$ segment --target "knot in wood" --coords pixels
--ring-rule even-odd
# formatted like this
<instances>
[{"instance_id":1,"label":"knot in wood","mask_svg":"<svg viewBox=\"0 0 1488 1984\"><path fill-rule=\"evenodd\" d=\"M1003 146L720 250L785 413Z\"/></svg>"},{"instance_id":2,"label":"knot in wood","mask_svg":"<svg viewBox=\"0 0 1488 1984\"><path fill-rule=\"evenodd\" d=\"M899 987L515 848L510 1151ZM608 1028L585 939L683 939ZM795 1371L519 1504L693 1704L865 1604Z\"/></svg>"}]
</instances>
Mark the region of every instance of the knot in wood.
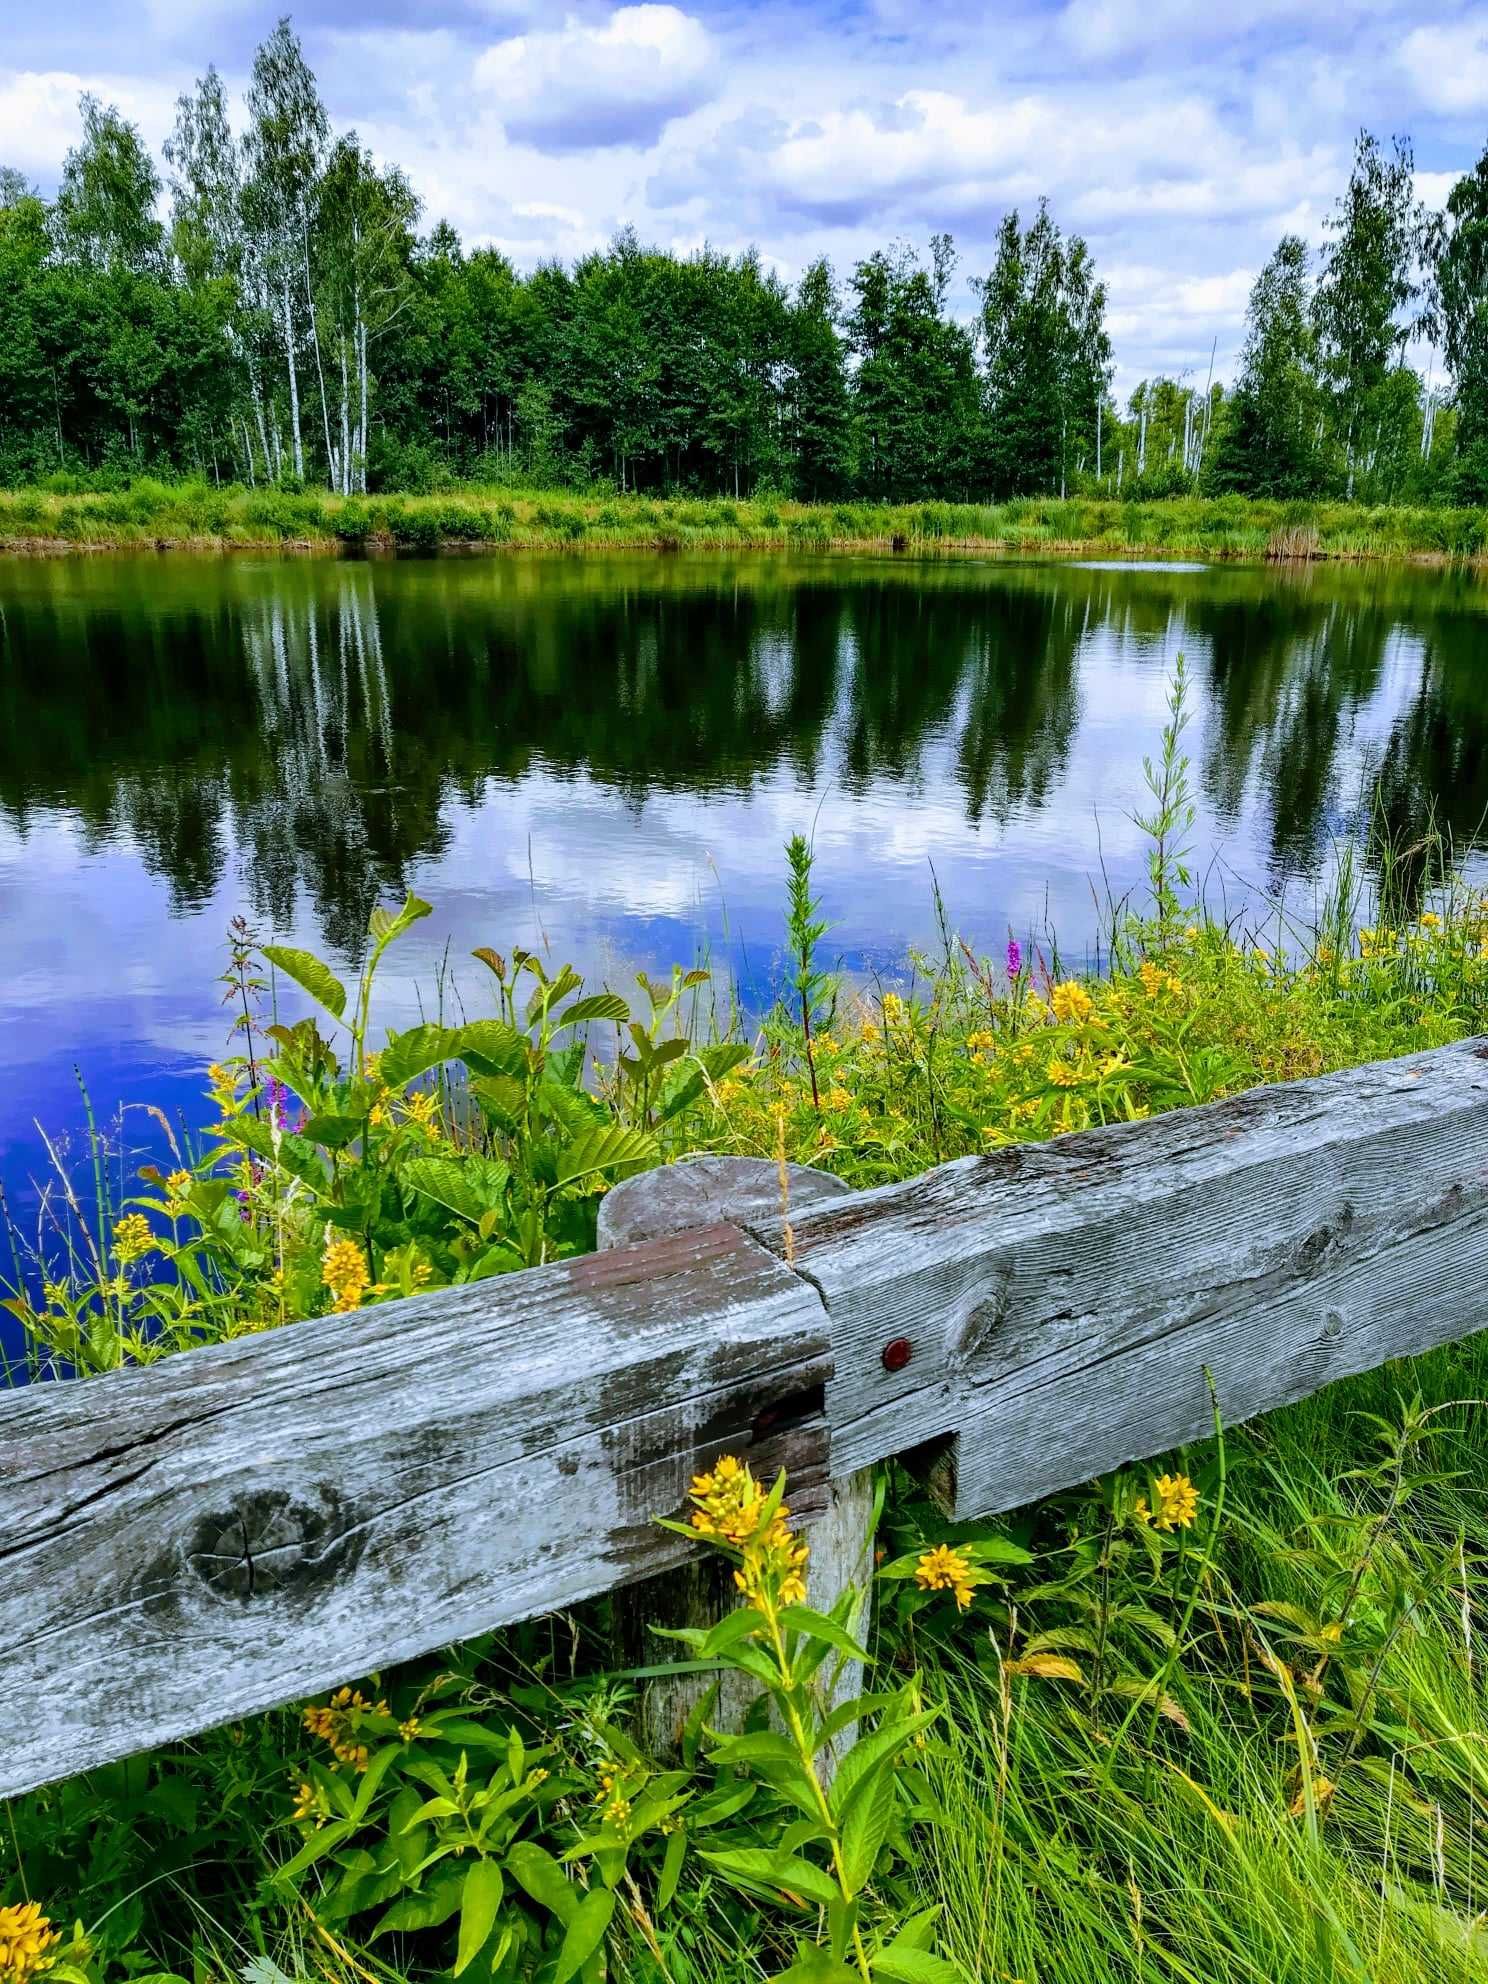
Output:
<instances>
[{"instance_id":1,"label":"knot in wood","mask_svg":"<svg viewBox=\"0 0 1488 1984\"><path fill-rule=\"evenodd\" d=\"M207 1589L227 1599L248 1602L280 1591L317 1582L337 1568L320 1549L331 1526L326 1512L281 1491L264 1491L225 1511L212 1513L199 1521L186 1555L189 1563Z\"/></svg>"}]
</instances>

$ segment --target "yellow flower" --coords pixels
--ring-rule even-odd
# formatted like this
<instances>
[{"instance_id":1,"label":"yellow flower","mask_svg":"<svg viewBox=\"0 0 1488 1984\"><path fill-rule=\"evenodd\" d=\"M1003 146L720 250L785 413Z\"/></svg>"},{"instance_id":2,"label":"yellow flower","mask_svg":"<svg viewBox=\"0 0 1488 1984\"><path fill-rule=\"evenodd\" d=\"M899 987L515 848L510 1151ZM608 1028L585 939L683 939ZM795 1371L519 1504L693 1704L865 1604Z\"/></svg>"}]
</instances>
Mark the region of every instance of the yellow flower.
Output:
<instances>
[{"instance_id":1,"label":"yellow flower","mask_svg":"<svg viewBox=\"0 0 1488 1984\"><path fill-rule=\"evenodd\" d=\"M369 1757L368 1745L362 1738L364 1721L369 1717L386 1717L389 1713L387 1701L369 1702L360 1691L344 1686L334 1693L326 1705L311 1705L303 1711L303 1724L307 1731L325 1742L339 1763L345 1764L360 1773L367 1768Z\"/></svg>"},{"instance_id":2,"label":"yellow flower","mask_svg":"<svg viewBox=\"0 0 1488 1984\"><path fill-rule=\"evenodd\" d=\"M305 1823L313 1819L318 1823L323 1822L322 1798L313 1785L307 1781L301 1781L298 1785L291 1817L294 1822Z\"/></svg>"},{"instance_id":3,"label":"yellow flower","mask_svg":"<svg viewBox=\"0 0 1488 1984\"><path fill-rule=\"evenodd\" d=\"M1059 1057L1051 1058L1047 1066L1046 1073L1049 1080L1057 1087L1068 1088L1079 1085L1081 1078L1080 1070L1074 1063Z\"/></svg>"},{"instance_id":4,"label":"yellow flower","mask_svg":"<svg viewBox=\"0 0 1488 1984\"><path fill-rule=\"evenodd\" d=\"M194 1181L191 1172L184 1170L177 1170L166 1178L166 1189L168 1197L174 1201L181 1201L188 1197L192 1189Z\"/></svg>"},{"instance_id":5,"label":"yellow flower","mask_svg":"<svg viewBox=\"0 0 1488 1984\"><path fill-rule=\"evenodd\" d=\"M357 1308L363 1295L371 1284L371 1278L364 1255L359 1245L349 1238L329 1239L329 1228L327 1242L322 1261L322 1280L335 1299L335 1313L347 1313Z\"/></svg>"},{"instance_id":6,"label":"yellow flower","mask_svg":"<svg viewBox=\"0 0 1488 1984\"><path fill-rule=\"evenodd\" d=\"M421 1129L426 1131L432 1128L438 1109L438 1096L425 1089L405 1098L405 1107L409 1118Z\"/></svg>"},{"instance_id":7,"label":"yellow flower","mask_svg":"<svg viewBox=\"0 0 1488 1984\"><path fill-rule=\"evenodd\" d=\"M884 1021L890 1023L901 1020L905 1010L903 1001L900 996L892 992L888 992L883 995L882 1010Z\"/></svg>"},{"instance_id":8,"label":"yellow flower","mask_svg":"<svg viewBox=\"0 0 1488 1984\"><path fill-rule=\"evenodd\" d=\"M400 1740L405 1743L412 1743L422 1733L422 1722L417 1716L411 1716L398 1725L398 1733Z\"/></svg>"},{"instance_id":9,"label":"yellow flower","mask_svg":"<svg viewBox=\"0 0 1488 1984\"><path fill-rule=\"evenodd\" d=\"M1056 1019L1063 1022L1079 1024L1087 1020L1093 1011L1093 1001L1085 988L1076 981L1070 980L1055 986L1051 994L1051 1006Z\"/></svg>"},{"instance_id":10,"label":"yellow flower","mask_svg":"<svg viewBox=\"0 0 1488 1984\"><path fill-rule=\"evenodd\" d=\"M1156 1529L1166 1532L1191 1526L1195 1520L1198 1507L1197 1491L1188 1475L1169 1476L1165 1474L1156 1478L1155 1484L1156 1510L1150 1509L1145 1497L1138 1498L1134 1511L1142 1522L1151 1522Z\"/></svg>"},{"instance_id":11,"label":"yellow flower","mask_svg":"<svg viewBox=\"0 0 1488 1984\"><path fill-rule=\"evenodd\" d=\"M116 1221L113 1228L113 1238L117 1258L121 1264L131 1263L154 1249L157 1243L145 1215L131 1212Z\"/></svg>"},{"instance_id":12,"label":"yellow flower","mask_svg":"<svg viewBox=\"0 0 1488 1984\"><path fill-rule=\"evenodd\" d=\"M1418 920L1421 927L1432 931L1439 930L1442 926L1442 919L1437 912L1430 910L1424 910Z\"/></svg>"},{"instance_id":13,"label":"yellow flower","mask_svg":"<svg viewBox=\"0 0 1488 1984\"><path fill-rule=\"evenodd\" d=\"M61 1936L35 1901L0 1907L0 1984L23 1984L52 1966Z\"/></svg>"},{"instance_id":14,"label":"yellow flower","mask_svg":"<svg viewBox=\"0 0 1488 1984\"><path fill-rule=\"evenodd\" d=\"M1186 927L1184 934L1185 940L1191 943L1197 940L1199 933L1197 926L1192 924Z\"/></svg>"},{"instance_id":15,"label":"yellow flower","mask_svg":"<svg viewBox=\"0 0 1488 1984\"><path fill-rule=\"evenodd\" d=\"M825 1107L833 1113L843 1113L852 1107L852 1098L850 1090L838 1083L828 1090L823 1099Z\"/></svg>"},{"instance_id":16,"label":"yellow flower","mask_svg":"<svg viewBox=\"0 0 1488 1984\"><path fill-rule=\"evenodd\" d=\"M921 1553L917 1563L915 1577L920 1588L928 1591L947 1590L952 1592L959 1610L965 1611L972 1601L973 1586L969 1561L961 1550L942 1545Z\"/></svg>"},{"instance_id":17,"label":"yellow flower","mask_svg":"<svg viewBox=\"0 0 1488 1984\"><path fill-rule=\"evenodd\" d=\"M806 1597L805 1570L810 1550L789 1528L789 1509L782 1505L767 1515L767 1496L746 1464L726 1454L711 1471L695 1477L690 1492L694 1505L692 1526L701 1535L740 1552L740 1568L735 1571L735 1585L752 1604L797 1604Z\"/></svg>"}]
</instances>

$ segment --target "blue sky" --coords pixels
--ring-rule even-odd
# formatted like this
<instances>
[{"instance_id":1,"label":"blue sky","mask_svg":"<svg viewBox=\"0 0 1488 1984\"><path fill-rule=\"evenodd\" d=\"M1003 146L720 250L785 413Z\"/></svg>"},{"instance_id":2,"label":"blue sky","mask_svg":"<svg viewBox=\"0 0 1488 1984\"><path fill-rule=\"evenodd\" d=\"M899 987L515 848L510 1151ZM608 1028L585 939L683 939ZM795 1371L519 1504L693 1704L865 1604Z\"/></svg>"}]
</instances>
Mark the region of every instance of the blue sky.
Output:
<instances>
[{"instance_id":1,"label":"blue sky","mask_svg":"<svg viewBox=\"0 0 1488 1984\"><path fill-rule=\"evenodd\" d=\"M1216 340L1222 377L1239 342L1248 285L1282 231L1319 239L1360 125L1413 137L1423 193L1435 202L1488 141L1488 7L1403 0L1343 0L1310 9L1273 0L1023 0L996 8L920 0L763 0L763 4L531 4L531 0L305 0L293 13L334 120L407 169L430 217L449 217L469 242L495 242L522 264L584 251L630 221L645 238L685 251L706 241L730 251L755 241L789 279L820 251L843 269L871 246L948 229L959 244L962 280L986 269L1000 216L1047 193L1062 224L1085 233L1108 284L1122 390L1150 371L1204 375ZM235 93L277 8L235 0L69 0L51 8L0 0L0 156L49 188L76 130L75 96L88 87L117 102L157 145L170 126L174 98L213 59Z\"/></svg>"}]
</instances>

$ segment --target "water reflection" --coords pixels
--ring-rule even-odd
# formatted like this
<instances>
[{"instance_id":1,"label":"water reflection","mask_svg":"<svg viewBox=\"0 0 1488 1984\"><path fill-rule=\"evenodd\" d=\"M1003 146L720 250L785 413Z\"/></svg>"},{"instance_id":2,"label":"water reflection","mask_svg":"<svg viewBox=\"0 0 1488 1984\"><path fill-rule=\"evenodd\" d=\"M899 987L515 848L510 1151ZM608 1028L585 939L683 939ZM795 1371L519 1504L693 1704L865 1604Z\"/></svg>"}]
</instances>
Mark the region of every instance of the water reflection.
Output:
<instances>
[{"instance_id":1,"label":"water reflection","mask_svg":"<svg viewBox=\"0 0 1488 1984\"><path fill-rule=\"evenodd\" d=\"M1232 874L1264 887L1317 874L1335 838L1376 812L1407 842L1433 817L1464 845L1477 843L1488 807L1488 681L1480 659L1485 590L1467 574L776 560L717 558L451 560L389 564L144 558L11 563L0 569L0 899L15 970L0 991L0 1059L11 1073L0 1115L0 1179L80 1054L106 1095L220 1044L211 984L223 921L239 908L280 932L355 958L371 904L414 885L449 912L429 937L458 946L542 934L591 969L617 958L651 965L706 945L732 968L767 969L778 931L780 841L816 818L823 885L844 957L885 962L932 935L930 861L958 919L988 941L1047 915L1076 954L1095 926L1089 876L1100 862L1115 893L1140 886L1142 846L1130 822L1174 654L1187 651L1198 694L1191 746L1202 797L1198 858L1223 847Z\"/></svg>"}]
</instances>

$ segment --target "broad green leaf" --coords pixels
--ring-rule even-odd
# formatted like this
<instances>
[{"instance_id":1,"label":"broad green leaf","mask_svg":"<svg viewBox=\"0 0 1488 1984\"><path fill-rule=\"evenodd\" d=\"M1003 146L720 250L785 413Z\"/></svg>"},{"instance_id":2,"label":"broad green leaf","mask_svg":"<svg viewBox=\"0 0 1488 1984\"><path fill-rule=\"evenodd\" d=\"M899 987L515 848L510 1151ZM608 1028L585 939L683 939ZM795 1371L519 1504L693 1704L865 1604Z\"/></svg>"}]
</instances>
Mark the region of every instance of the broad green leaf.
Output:
<instances>
[{"instance_id":1,"label":"broad green leaf","mask_svg":"<svg viewBox=\"0 0 1488 1984\"><path fill-rule=\"evenodd\" d=\"M493 1929L504 1890L504 1877L500 1866L494 1860L482 1859L471 1865L465 1877L461 1898L458 1943L453 1975L459 1977L485 1946Z\"/></svg>"},{"instance_id":2,"label":"broad green leaf","mask_svg":"<svg viewBox=\"0 0 1488 1984\"><path fill-rule=\"evenodd\" d=\"M401 908L394 912L379 905L373 909L369 921L369 934L380 951L410 929L415 922L432 914L432 906L409 892Z\"/></svg>"},{"instance_id":3,"label":"broad green leaf","mask_svg":"<svg viewBox=\"0 0 1488 1984\"><path fill-rule=\"evenodd\" d=\"M625 1000L613 993L601 993L579 999L556 1018L555 1025L561 1027L596 1021L612 1021L623 1024L629 1017L629 1007Z\"/></svg>"},{"instance_id":4,"label":"broad green leaf","mask_svg":"<svg viewBox=\"0 0 1488 1984\"><path fill-rule=\"evenodd\" d=\"M881 1979L887 1984L965 1984L964 1974L960 1968L946 1959L899 1941L881 1951L872 1959L871 1968L875 1984Z\"/></svg>"},{"instance_id":5,"label":"broad green leaf","mask_svg":"<svg viewBox=\"0 0 1488 1984\"><path fill-rule=\"evenodd\" d=\"M330 1823L316 1830L293 1857L276 1871L276 1879L290 1881L353 1834L357 1830L356 1823L347 1818Z\"/></svg>"},{"instance_id":6,"label":"broad green leaf","mask_svg":"<svg viewBox=\"0 0 1488 1984\"><path fill-rule=\"evenodd\" d=\"M432 1157L408 1160L401 1168L400 1176L405 1184L465 1219L475 1223L486 1208L467 1177L462 1160Z\"/></svg>"},{"instance_id":7,"label":"broad green leaf","mask_svg":"<svg viewBox=\"0 0 1488 1984\"><path fill-rule=\"evenodd\" d=\"M309 1118L300 1134L309 1144L329 1150L344 1149L363 1135L366 1127L365 1120L359 1117L337 1114L318 1114Z\"/></svg>"},{"instance_id":8,"label":"broad green leaf","mask_svg":"<svg viewBox=\"0 0 1488 1984\"><path fill-rule=\"evenodd\" d=\"M554 1976L554 1984L568 1984L603 1942L615 1907L615 1894L608 1888L595 1888L590 1891L579 1904L566 1928Z\"/></svg>"},{"instance_id":9,"label":"broad green leaf","mask_svg":"<svg viewBox=\"0 0 1488 1984\"><path fill-rule=\"evenodd\" d=\"M870 1879L892 1823L895 1801L895 1777L891 1768L884 1768L880 1774L851 1805L842 1832L843 1863L847 1881L854 1894L860 1894Z\"/></svg>"},{"instance_id":10,"label":"broad green leaf","mask_svg":"<svg viewBox=\"0 0 1488 1984\"><path fill-rule=\"evenodd\" d=\"M394 1930L417 1930L439 1926L450 1919L460 1907L466 1871L462 1866L448 1865L440 1868L425 1889L403 1895L387 1909L370 1932L369 1941Z\"/></svg>"},{"instance_id":11,"label":"broad green leaf","mask_svg":"<svg viewBox=\"0 0 1488 1984\"><path fill-rule=\"evenodd\" d=\"M781 1890L823 1904L839 1899L840 1891L835 1880L821 1868L799 1856L769 1849L746 1848L729 1850L701 1850L701 1856L729 1878L748 1885Z\"/></svg>"},{"instance_id":12,"label":"broad green leaf","mask_svg":"<svg viewBox=\"0 0 1488 1984\"><path fill-rule=\"evenodd\" d=\"M560 1186L623 1168L653 1164L659 1159L659 1151L654 1139L642 1132L618 1126L590 1130L580 1136L561 1153L557 1162L556 1183Z\"/></svg>"},{"instance_id":13,"label":"broad green leaf","mask_svg":"<svg viewBox=\"0 0 1488 1984\"><path fill-rule=\"evenodd\" d=\"M518 1078L524 1073L527 1063L528 1041L520 1031L503 1020L484 1019L469 1022L454 1030L458 1038L458 1056L477 1074Z\"/></svg>"},{"instance_id":14,"label":"broad green leaf","mask_svg":"<svg viewBox=\"0 0 1488 1984\"><path fill-rule=\"evenodd\" d=\"M767 1984L862 1984L859 1975L832 1956L829 1950L801 1943L796 1957L787 1970L775 1974Z\"/></svg>"},{"instance_id":15,"label":"broad green leaf","mask_svg":"<svg viewBox=\"0 0 1488 1984\"><path fill-rule=\"evenodd\" d=\"M845 1816L854 1797L878 1768L887 1764L908 1739L935 1720L935 1711L923 1711L896 1720L889 1726L859 1739L841 1760L830 1790L829 1801L835 1815L840 1819Z\"/></svg>"},{"instance_id":16,"label":"broad green leaf","mask_svg":"<svg viewBox=\"0 0 1488 1984\"><path fill-rule=\"evenodd\" d=\"M401 1090L420 1075L434 1067L460 1056L461 1029L429 1023L410 1028L390 1038L379 1056L378 1065L381 1078L391 1090Z\"/></svg>"},{"instance_id":17,"label":"broad green leaf","mask_svg":"<svg viewBox=\"0 0 1488 1984\"><path fill-rule=\"evenodd\" d=\"M854 1660L867 1661L868 1654L841 1625L820 1612L805 1606L790 1606L781 1611L781 1621L787 1628L804 1633L815 1639L820 1640Z\"/></svg>"},{"instance_id":18,"label":"broad green leaf","mask_svg":"<svg viewBox=\"0 0 1488 1984\"><path fill-rule=\"evenodd\" d=\"M567 1927L573 1921L579 1906L576 1891L553 1856L532 1841L517 1841L508 1852L507 1867L523 1889Z\"/></svg>"},{"instance_id":19,"label":"broad green leaf","mask_svg":"<svg viewBox=\"0 0 1488 1984\"><path fill-rule=\"evenodd\" d=\"M798 1761L792 1742L782 1734L766 1731L756 1731L723 1739L709 1754L709 1762L731 1768L741 1763L788 1765Z\"/></svg>"},{"instance_id":20,"label":"broad green leaf","mask_svg":"<svg viewBox=\"0 0 1488 1984\"><path fill-rule=\"evenodd\" d=\"M759 1628L763 1623L760 1613L751 1606L741 1605L729 1613L702 1638L699 1650L703 1658L709 1658Z\"/></svg>"},{"instance_id":21,"label":"broad green leaf","mask_svg":"<svg viewBox=\"0 0 1488 1984\"><path fill-rule=\"evenodd\" d=\"M688 1839L686 1830L680 1827L669 1836L657 1888L655 1906L658 1914L664 1911L675 1894L687 1851Z\"/></svg>"},{"instance_id":22,"label":"broad green leaf","mask_svg":"<svg viewBox=\"0 0 1488 1984\"><path fill-rule=\"evenodd\" d=\"M338 1021L343 1017L346 1001L346 988L325 963L309 951L289 946L270 945L262 947L264 957L303 989Z\"/></svg>"}]
</instances>

